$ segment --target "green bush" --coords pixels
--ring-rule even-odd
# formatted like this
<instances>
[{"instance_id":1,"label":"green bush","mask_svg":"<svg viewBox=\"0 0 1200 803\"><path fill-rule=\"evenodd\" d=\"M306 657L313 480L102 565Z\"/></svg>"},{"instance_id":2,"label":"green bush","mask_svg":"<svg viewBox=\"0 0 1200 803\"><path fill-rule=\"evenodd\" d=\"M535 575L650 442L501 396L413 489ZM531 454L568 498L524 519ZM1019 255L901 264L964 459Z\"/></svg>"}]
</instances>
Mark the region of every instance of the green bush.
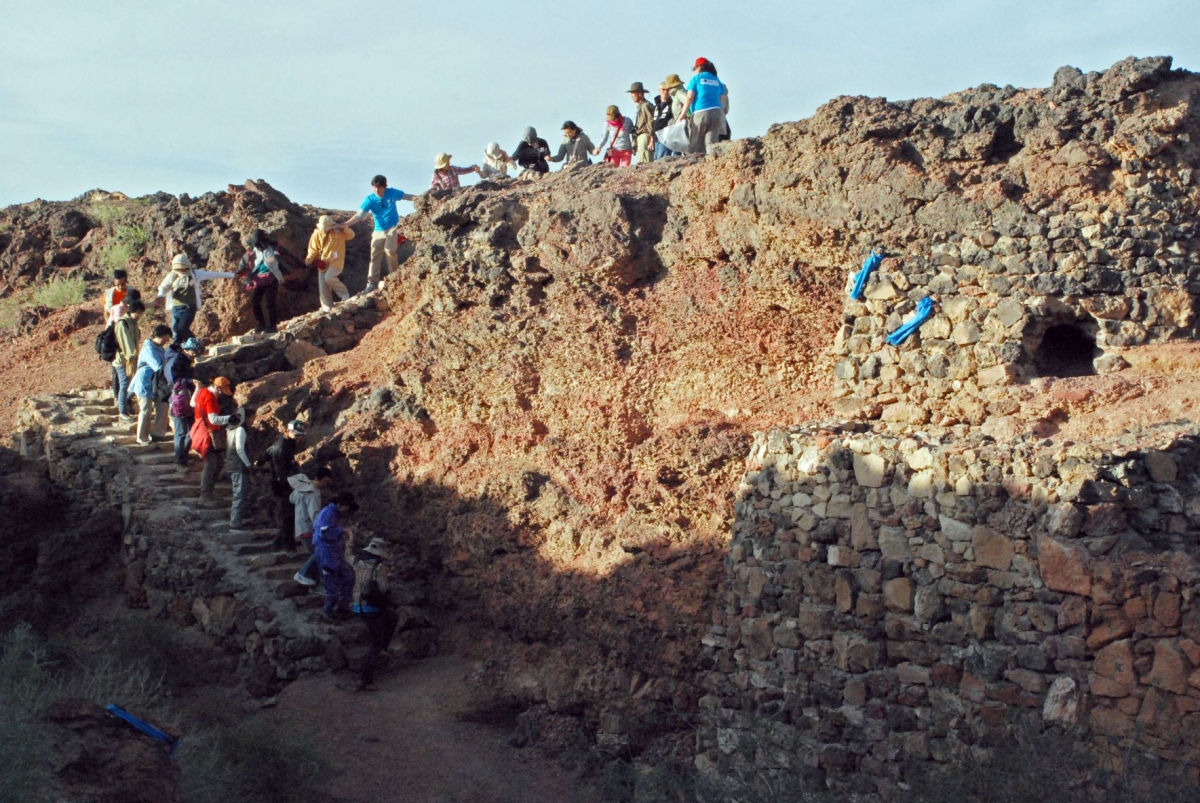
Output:
<instances>
[{"instance_id":1,"label":"green bush","mask_svg":"<svg viewBox=\"0 0 1200 803\"><path fill-rule=\"evenodd\" d=\"M33 290L31 300L34 306L45 307L56 309L73 304L81 303L85 299L86 285L83 277L68 277L54 280Z\"/></svg>"},{"instance_id":2,"label":"green bush","mask_svg":"<svg viewBox=\"0 0 1200 803\"><path fill-rule=\"evenodd\" d=\"M148 235L142 226L135 224L117 226L113 236L101 250L100 255L101 264L107 269L112 270L126 267L129 261L143 254L148 240Z\"/></svg>"},{"instance_id":3,"label":"green bush","mask_svg":"<svg viewBox=\"0 0 1200 803\"><path fill-rule=\"evenodd\" d=\"M115 222L123 218L127 213L125 209L119 204L110 202L97 202L90 205L88 213L91 218L102 226L110 226Z\"/></svg>"},{"instance_id":4,"label":"green bush","mask_svg":"<svg viewBox=\"0 0 1200 803\"><path fill-rule=\"evenodd\" d=\"M0 299L0 334L8 334L14 331L19 321L22 307L19 299L12 297Z\"/></svg>"},{"instance_id":5,"label":"green bush","mask_svg":"<svg viewBox=\"0 0 1200 803\"><path fill-rule=\"evenodd\" d=\"M306 803L318 797L331 775L330 765L309 736L259 720L249 720L235 727L218 728L183 741L178 755L183 769L186 798L190 803L224 803L236 800L255 801L259 803Z\"/></svg>"}]
</instances>

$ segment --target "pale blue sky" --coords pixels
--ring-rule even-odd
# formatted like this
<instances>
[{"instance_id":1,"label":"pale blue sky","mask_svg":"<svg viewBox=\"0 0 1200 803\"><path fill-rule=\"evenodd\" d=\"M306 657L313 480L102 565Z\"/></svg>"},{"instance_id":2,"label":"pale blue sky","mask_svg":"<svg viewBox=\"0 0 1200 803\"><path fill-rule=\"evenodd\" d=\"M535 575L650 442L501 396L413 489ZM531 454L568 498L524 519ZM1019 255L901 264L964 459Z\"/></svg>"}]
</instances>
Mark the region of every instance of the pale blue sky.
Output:
<instances>
[{"instance_id":1,"label":"pale blue sky","mask_svg":"<svg viewBox=\"0 0 1200 803\"><path fill-rule=\"evenodd\" d=\"M7 0L0 20L0 206L35 199L64 200L96 187L138 195L160 190L196 194L263 177L297 201L341 208L356 208L376 172L387 174L392 185L414 193L426 190L436 152L452 152L456 164L472 165L492 139L511 151L529 124L554 145L567 117L598 135L608 103L628 104L631 80L655 87L671 71L685 76L698 54L713 59L730 89L734 135L762 134L772 122L801 119L833 96L855 94L901 98L936 96L982 83L1045 86L1062 64L1097 71L1128 55L1173 55L1179 68L1200 65L1200 5L1193 0L961 0L950 2L765 0L669 2L610 0L603 2L442 0L436 3L331 3L308 0L156 0Z\"/></svg>"}]
</instances>

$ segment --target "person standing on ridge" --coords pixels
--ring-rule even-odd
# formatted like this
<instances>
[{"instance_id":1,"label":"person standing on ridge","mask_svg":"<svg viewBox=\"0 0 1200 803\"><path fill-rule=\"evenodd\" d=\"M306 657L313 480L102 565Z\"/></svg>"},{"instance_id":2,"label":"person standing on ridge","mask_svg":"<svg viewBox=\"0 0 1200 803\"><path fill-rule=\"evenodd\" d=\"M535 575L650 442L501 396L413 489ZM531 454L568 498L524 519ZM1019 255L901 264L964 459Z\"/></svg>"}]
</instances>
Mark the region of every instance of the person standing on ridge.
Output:
<instances>
[{"instance_id":1,"label":"person standing on ridge","mask_svg":"<svg viewBox=\"0 0 1200 803\"><path fill-rule=\"evenodd\" d=\"M353 534L341 524L359 509L352 492L338 493L318 514L313 526L313 542L325 589L323 616L326 621L332 622L348 617L355 578L355 573L346 560L346 542Z\"/></svg>"},{"instance_id":2,"label":"person standing on ridge","mask_svg":"<svg viewBox=\"0 0 1200 803\"><path fill-rule=\"evenodd\" d=\"M654 158L654 107L646 98L646 94L642 82L634 82L628 91L636 105L635 132L636 138L635 142L637 163L644 164L652 162Z\"/></svg>"},{"instance_id":3,"label":"person standing on ridge","mask_svg":"<svg viewBox=\"0 0 1200 803\"><path fill-rule=\"evenodd\" d=\"M568 120L562 126L564 138L557 153L553 156L549 157L549 161L556 162L565 160L564 168L589 165L591 162L589 156L595 146L588 136L572 121Z\"/></svg>"},{"instance_id":4,"label":"person standing on ridge","mask_svg":"<svg viewBox=\"0 0 1200 803\"><path fill-rule=\"evenodd\" d=\"M239 264L238 274L251 292L252 311L256 322L256 328L253 333L273 334L277 332L279 286L283 279L276 244L264 231L256 229L245 240L246 251Z\"/></svg>"},{"instance_id":5,"label":"person standing on ridge","mask_svg":"<svg viewBox=\"0 0 1200 803\"><path fill-rule=\"evenodd\" d=\"M442 152L435 157L435 169L431 181L430 189L437 190L450 190L460 188L459 176L474 173L481 175L479 167L475 165L465 168L451 165L452 154Z\"/></svg>"},{"instance_id":6,"label":"person standing on ridge","mask_svg":"<svg viewBox=\"0 0 1200 803\"><path fill-rule=\"evenodd\" d=\"M606 162L618 167L630 165L632 160L633 138L634 124L628 117L622 115L618 107L614 105L609 105L606 110L606 119L605 134L599 146L594 149L593 155L598 155L609 145L609 149L605 157Z\"/></svg>"},{"instance_id":7,"label":"person standing on ridge","mask_svg":"<svg viewBox=\"0 0 1200 803\"><path fill-rule=\"evenodd\" d=\"M134 422L129 402L129 385L137 367L140 337L139 320L145 311L145 304L138 299L124 304L124 314L114 323L114 333L117 344L117 355L112 365L114 382L116 386L116 399L120 423L129 424Z\"/></svg>"},{"instance_id":8,"label":"person standing on ridge","mask_svg":"<svg viewBox=\"0 0 1200 803\"><path fill-rule=\"evenodd\" d=\"M123 269L114 269L113 274L114 285L106 289L103 298L104 316L106 321L110 320L113 308L121 304L125 297L128 288L127 271Z\"/></svg>"},{"instance_id":9,"label":"person standing on ridge","mask_svg":"<svg viewBox=\"0 0 1200 803\"><path fill-rule=\"evenodd\" d=\"M194 268L188 256L182 252L173 258L170 270L158 287L156 303L161 305L165 298L166 308L171 318L171 328L173 335L172 343L181 343L192 336L191 326L198 311L202 305L201 282L219 278L236 278L233 272L210 271Z\"/></svg>"},{"instance_id":10,"label":"person standing on ridge","mask_svg":"<svg viewBox=\"0 0 1200 803\"><path fill-rule=\"evenodd\" d=\"M233 395L232 384L228 378L221 376L215 378L210 385L197 390L192 402L195 413L195 420L191 432L192 449L200 455L203 464L200 501L212 504L214 486L221 467L221 453L226 450L227 438L225 428L232 416L221 413L221 400Z\"/></svg>"},{"instance_id":11,"label":"person standing on ridge","mask_svg":"<svg viewBox=\"0 0 1200 803\"><path fill-rule=\"evenodd\" d=\"M133 301L142 301L141 292L135 288L128 288L122 300L109 309L106 321L106 325L114 325L123 315L127 306Z\"/></svg>"},{"instance_id":12,"label":"person standing on ridge","mask_svg":"<svg viewBox=\"0 0 1200 803\"><path fill-rule=\"evenodd\" d=\"M549 167L546 160L550 155L550 149L548 143L537 135L536 129L532 127L527 127L524 132L523 138L513 153L512 158L522 169L519 177L525 179L536 179L549 172Z\"/></svg>"},{"instance_id":13,"label":"person standing on ridge","mask_svg":"<svg viewBox=\"0 0 1200 803\"><path fill-rule=\"evenodd\" d=\"M294 511L289 498L292 491L288 479L298 472L295 457L298 445L305 435L304 424L298 420L292 420L287 424L284 434L277 438L267 450L265 457L270 467L272 482L271 490L276 499L276 512L278 519L278 533L275 540L275 545L279 550L291 551L295 550Z\"/></svg>"},{"instance_id":14,"label":"person standing on ridge","mask_svg":"<svg viewBox=\"0 0 1200 803\"><path fill-rule=\"evenodd\" d=\"M152 331L138 354L137 369L129 383L129 392L138 398L137 442L139 446L146 446L156 439L164 438L167 433L167 402L165 397L160 400L160 395L165 396L166 379L163 371L167 361L167 344L171 342L171 327L160 322Z\"/></svg>"},{"instance_id":15,"label":"person standing on ridge","mask_svg":"<svg viewBox=\"0 0 1200 803\"><path fill-rule=\"evenodd\" d=\"M190 446L190 430L193 423L193 413L190 402L194 392L194 363L203 347L201 342L194 336L178 346L172 345L168 350L165 372L171 387L171 394L168 411L172 422L176 463L182 466L187 465L187 457Z\"/></svg>"},{"instance_id":16,"label":"person standing on ridge","mask_svg":"<svg viewBox=\"0 0 1200 803\"><path fill-rule=\"evenodd\" d=\"M289 485L292 489L289 499L294 506L294 523L293 527L297 537L306 544L310 557L292 579L307 587L316 586L320 576L312 539L314 522L322 507L321 496L322 491L329 486L332 478L331 470L323 466L317 469L312 480L306 474L298 473L288 478Z\"/></svg>"},{"instance_id":17,"label":"person standing on ridge","mask_svg":"<svg viewBox=\"0 0 1200 803\"><path fill-rule=\"evenodd\" d=\"M368 293L383 285L383 263L386 257L390 273L398 270L399 213L396 207L397 202L415 200L416 196L388 187L386 176L376 175L372 180L373 193L367 195L357 213L343 223L348 228L369 213L374 218L374 229L370 246L370 262L367 284L363 292Z\"/></svg>"},{"instance_id":18,"label":"person standing on ridge","mask_svg":"<svg viewBox=\"0 0 1200 803\"><path fill-rule=\"evenodd\" d=\"M659 85L659 94L654 103L654 117L652 126L655 134L654 157L656 161L669 156L679 155L664 145L662 140L663 132L675 119L672 110L673 105L668 84L664 82Z\"/></svg>"},{"instance_id":19,"label":"person standing on ridge","mask_svg":"<svg viewBox=\"0 0 1200 803\"><path fill-rule=\"evenodd\" d=\"M254 464L250 456L253 450L251 446L258 439L252 428L255 412L254 408L244 406L231 416L228 425L228 440L226 452L226 467L231 479L230 533L239 533L245 522L246 503L250 493L250 472Z\"/></svg>"},{"instance_id":20,"label":"person standing on ridge","mask_svg":"<svg viewBox=\"0 0 1200 803\"><path fill-rule=\"evenodd\" d=\"M707 58L701 57L695 61L693 76L687 84L687 103L692 122L690 129L690 152L694 154L711 153L711 149L726 132L727 126L725 116L728 111L728 90L717 76L715 67Z\"/></svg>"},{"instance_id":21,"label":"person standing on ridge","mask_svg":"<svg viewBox=\"0 0 1200 803\"><path fill-rule=\"evenodd\" d=\"M353 564L354 582L352 597L353 612L361 617L367 627L369 638L369 648L362 665L358 690L375 690L374 679L374 669L379 655L389 647L399 620L395 607L388 593L389 575L387 542L381 538L373 538L367 546L355 555Z\"/></svg>"},{"instance_id":22,"label":"person standing on ridge","mask_svg":"<svg viewBox=\"0 0 1200 803\"><path fill-rule=\"evenodd\" d=\"M335 292L342 301L349 299L349 291L339 277L344 270L347 242L355 237L354 230L346 226L336 225L332 217L323 214L318 220L317 225L310 238L305 262L306 266L316 264L318 275L318 289L321 308L325 312L333 309L333 296Z\"/></svg>"}]
</instances>

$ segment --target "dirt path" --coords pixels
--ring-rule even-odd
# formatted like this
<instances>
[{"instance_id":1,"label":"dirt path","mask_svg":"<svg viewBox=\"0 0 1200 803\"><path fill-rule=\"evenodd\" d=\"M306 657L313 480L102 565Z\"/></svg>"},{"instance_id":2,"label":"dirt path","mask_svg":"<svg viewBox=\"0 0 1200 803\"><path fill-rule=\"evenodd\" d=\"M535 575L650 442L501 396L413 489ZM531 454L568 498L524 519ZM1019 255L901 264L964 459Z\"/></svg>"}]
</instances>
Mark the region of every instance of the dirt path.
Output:
<instances>
[{"instance_id":1,"label":"dirt path","mask_svg":"<svg viewBox=\"0 0 1200 803\"><path fill-rule=\"evenodd\" d=\"M456 714L468 706L468 689L465 679L472 668L468 661L441 655L400 670L380 673L377 692L351 693L337 687L349 683L350 675L306 676L288 686L279 696L278 706L267 714L330 737L322 737L333 763L344 772L329 789L340 802L353 803L596 803L600 800L583 787L564 769L535 755L509 746L504 732L488 726L457 721Z\"/></svg>"}]
</instances>

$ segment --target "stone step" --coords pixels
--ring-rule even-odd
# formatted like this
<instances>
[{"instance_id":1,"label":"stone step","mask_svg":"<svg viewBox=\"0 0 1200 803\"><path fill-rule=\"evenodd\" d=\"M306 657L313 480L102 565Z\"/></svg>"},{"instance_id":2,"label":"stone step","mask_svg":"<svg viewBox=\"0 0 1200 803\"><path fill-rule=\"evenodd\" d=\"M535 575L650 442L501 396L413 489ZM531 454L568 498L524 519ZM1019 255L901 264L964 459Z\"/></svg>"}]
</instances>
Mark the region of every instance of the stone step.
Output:
<instances>
[{"instance_id":1,"label":"stone step","mask_svg":"<svg viewBox=\"0 0 1200 803\"><path fill-rule=\"evenodd\" d=\"M292 597L293 602L298 609L302 610L313 611L318 613L323 609L324 597L323 587L319 585L314 587L306 587L296 582L296 587L308 589L305 596L296 596Z\"/></svg>"},{"instance_id":2,"label":"stone step","mask_svg":"<svg viewBox=\"0 0 1200 803\"><path fill-rule=\"evenodd\" d=\"M255 542L234 545L234 554L241 556L258 555L266 554L274 550L274 544L270 541L255 541Z\"/></svg>"},{"instance_id":3,"label":"stone step","mask_svg":"<svg viewBox=\"0 0 1200 803\"><path fill-rule=\"evenodd\" d=\"M190 499L199 500L200 490L198 478L196 482L184 484L167 480L160 478L158 488L167 495L179 499ZM214 497L221 499L228 499L231 495L230 488L218 484L214 489Z\"/></svg>"},{"instance_id":4,"label":"stone step","mask_svg":"<svg viewBox=\"0 0 1200 803\"><path fill-rule=\"evenodd\" d=\"M76 413L89 416L110 418L116 418L117 414L114 402L113 406L90 404L79 406L74 409Z\"/></svg>"},{"instance_id":5,"label":"stone step","mask_svg":"<svg viewBox=\"0 0 1200 803\"><path fill-rule=\"evenodd\" d=\"M175 463L175 457L172 452L164 451L157 451L143 452L139 451L134 453L134 461L145 466L155 466L166 465Z\"/></svg>"}]
</instances>

